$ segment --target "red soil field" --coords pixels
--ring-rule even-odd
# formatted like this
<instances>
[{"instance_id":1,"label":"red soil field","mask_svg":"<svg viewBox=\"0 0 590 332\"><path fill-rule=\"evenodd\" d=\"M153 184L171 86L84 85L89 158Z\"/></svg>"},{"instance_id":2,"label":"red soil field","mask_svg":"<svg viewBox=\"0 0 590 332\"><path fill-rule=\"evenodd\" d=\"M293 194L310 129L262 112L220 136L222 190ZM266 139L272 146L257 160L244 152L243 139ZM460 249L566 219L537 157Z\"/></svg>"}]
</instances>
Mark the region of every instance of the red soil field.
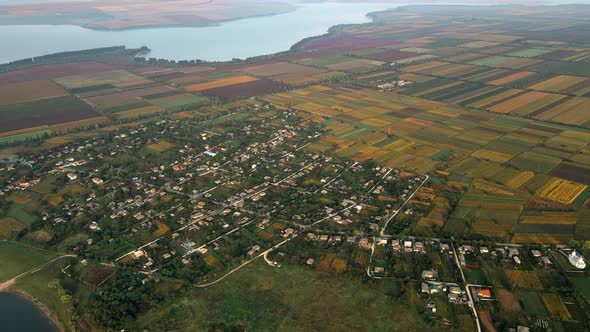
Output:
<instances>
[{"instance_id":1,"label":"red soil field","mask_svg":"<svg viewBox=\"0 0 590 332\"><path fill-rule=\"evenodd\" d=\"M340 34L335 36L320 39L316 39L304 45L302 50L327 50L344 51L378 47L383 46L399 44L399 42L387 40L379 39L362 38L348 34Z\"/></svg>"},{"instance_id":2,"label":"red soil field","mask_svg":"<svg viewBox=\"0 0 590 332\"><path fill-rule=\"evenodd\" d=\"M568 180L590 185L590 169L588 168L572 164L562 163L551 171L550 175L563 178Z\"/></svg>"},{"instance_id":3,"label":"red soil field","mask_svg":"<svg viewBox=\"0 0 590 332\"><path fill-rule=\"evenodd\" d=\"M65 76L84 74L89 74L106 71L117 70L117 67L94 62L82 62L78 63L55 64L35 66L30 68L8 72L0 74L0 84L22 82L32 80L37 80L52 79Z\"/></svg>"},{"instance_id":4,"label":"red soil field","mask_svg":"<svg viewBox=\"0 0 590 332\"><path fill-rule=\"evenodd\" d=\"M209 97L215 97L226 100L251 97L276 91L284 87L283 84L267 79L259 79L259 80L215 88L200 91L202 95Z\"/></svg>"},{"instance_id":5,"label":"red soil field","mask_svg":"<svg viewBox=\"0 0 590 332\"><path fill-rule=\"evenodd\" d=\"M53 125L89 119L103 116L93 109L87 104L71 96L65 96L24 103L0 106L0 132L5 132L47 125Z\"/></svg>"},{"instance_id":6,"label":"red soil field","mask_svg":"<svg viewBox=\"0 0 590 332\"><path fill-rule=\"evenodd\" d=\"M418 54L414 53L396 50L388 50L383 52L375 53L365 56L363 57L369 59L383 61L387 62L391 62L407 58L414 57Z\"/></svg>"}]
</instances>

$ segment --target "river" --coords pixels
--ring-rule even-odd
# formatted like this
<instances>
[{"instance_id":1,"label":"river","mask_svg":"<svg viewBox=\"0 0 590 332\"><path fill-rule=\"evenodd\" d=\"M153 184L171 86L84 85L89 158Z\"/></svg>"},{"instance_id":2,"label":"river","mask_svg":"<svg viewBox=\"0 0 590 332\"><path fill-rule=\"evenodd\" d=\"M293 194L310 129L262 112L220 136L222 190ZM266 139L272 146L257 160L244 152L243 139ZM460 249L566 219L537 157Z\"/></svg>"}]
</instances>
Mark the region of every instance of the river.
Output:
<instances>
[{"instance_id":1,"label":"river","mask_svg":"<svg viewBox=\"0 0 590 332\"><path fill-rule=\"evenodd\" d=\"M24 331L47 332L57 332L59 331L56 325L44 315L44 313L30 300L20 295L14 293L0 292L0 330L4 332L20 332Z\"/></svg>"},{"instance_id":2,"label":"river","mask_svg":"<svg viewBox=\"0 0 590 332\"><path fill-rule=\"evenodd\" d=\"M132 48L147 46L153 51L147 57L163 58L177 60L186 60L199 59L213 61L225 61L234 58L245 58L288 50L292 45L305 38L323 34L333 25L363 23L371 20L365 15L370 12L379 11L399 6L387 3L316 3L302 5L296 10L290 13L237 20L224 22L217 26L205 27L177 27L145 28L120 31L103 31L86 29L77 26L49 25L16 25L0 26L0 44L2 48L0 55L0 63L60 52L111 46L125 45Z\"/></svg>"}]
</instances>

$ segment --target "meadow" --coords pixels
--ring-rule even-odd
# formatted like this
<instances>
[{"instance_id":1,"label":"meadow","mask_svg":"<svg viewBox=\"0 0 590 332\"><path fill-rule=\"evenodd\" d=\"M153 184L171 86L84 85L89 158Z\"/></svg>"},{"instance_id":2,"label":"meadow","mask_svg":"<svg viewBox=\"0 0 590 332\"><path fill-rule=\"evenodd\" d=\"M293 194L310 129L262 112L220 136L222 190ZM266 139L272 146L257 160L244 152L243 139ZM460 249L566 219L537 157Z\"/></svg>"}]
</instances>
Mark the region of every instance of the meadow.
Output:
<instances>
[{"instance_id":1,"label":"meadow","mask_svg":"<svg viewBox=\"0 0 590 332\"><path fill-rule=\"evenodd\" d=\"M0 269L0 282L6 281L32 269L42 265L54 258L58 257L58 255L44 250L30 247L24 245L6 241L0 241L0 256L2 263L2 269Z\"/></svg>"},{"instance_id":2,"label":"meadow","mask_svg":"<svg viewBox=\"0 0 590 332\"><path fill-rule=\"evenodd\" d=\"M240 271L239 275L229 277L221 284L202 289L196 288L191 290L184 296L169 300L166 304L149 312L136 322L128 324L133 327L142 328L148 327L159 328L168 323L177 328L206 329L215 326L242 326L249 329L271 329L275 330L294 329L306 330L319 328L323 330L359 329L366 330L387 326L405 330L419 326L426 331L433 329L422 322L414 309L402 304L391 302L379 289L380 285L363 285L359 287L356 281L346 277L338 278L327 273L311 271L303 267L285 266L279 269L271 269L263 262L258 261L249 265ZM258 310L261 306L269 310ZM172 321L164 317L175 317ZM372 303L366 306L367 301Z\"/></svg>"}]
</instances>

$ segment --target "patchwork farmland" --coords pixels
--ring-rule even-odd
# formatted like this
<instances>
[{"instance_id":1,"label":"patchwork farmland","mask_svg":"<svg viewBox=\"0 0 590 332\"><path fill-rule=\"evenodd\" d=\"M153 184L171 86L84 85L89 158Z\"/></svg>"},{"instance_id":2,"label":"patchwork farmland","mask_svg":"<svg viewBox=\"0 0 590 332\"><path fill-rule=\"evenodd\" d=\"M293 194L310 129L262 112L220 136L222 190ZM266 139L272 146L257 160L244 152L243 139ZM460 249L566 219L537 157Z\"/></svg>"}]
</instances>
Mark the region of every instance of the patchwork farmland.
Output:
<instances>
[{"instance_id":1,"label":"patchwork farmland","mask_svg":"<svg viewBox=\"0 0 590 332\"><path fill-rule=\"evenodd\" d=\"M290 51L259 60L233 63L163 65L147 61L122 64L83 61L76 64L46 64L0 74L1 143L8 144L58 135L42 145L51 147L75 138L63 132L91 128L112 128L175 113L177 118L189 119L209 115L207 105L230 102L239 107L242 99L254 97L278 107L303 111L323 128L324 136L308 146L306 150L364 162L370 161L413 172L434 174L449 187L462 193L462 197L451 205L443 196L445 190L435 190L430 212L414 223L415 231L434 234L433 229L446 234L521 242L565 242L588 237L583 214L590 206L590 162L590 49L582 35L556 31L543 35L529 28L540 15L552 15L533 8L524 10L519 17L511 17L503 28L489 32L489 27L475 22L454 21L443 24L433 16L454 18L456 14L440 7L426 14L417 6L408 10L378 13L379 25L344 26L328 35L303 41ZM570 29L580 24L579 16L572 8L559 8L555 15L571 15ZM505 10L496 6L489 11L490 17L505 17Z\"/></svg>"}]
</instances>

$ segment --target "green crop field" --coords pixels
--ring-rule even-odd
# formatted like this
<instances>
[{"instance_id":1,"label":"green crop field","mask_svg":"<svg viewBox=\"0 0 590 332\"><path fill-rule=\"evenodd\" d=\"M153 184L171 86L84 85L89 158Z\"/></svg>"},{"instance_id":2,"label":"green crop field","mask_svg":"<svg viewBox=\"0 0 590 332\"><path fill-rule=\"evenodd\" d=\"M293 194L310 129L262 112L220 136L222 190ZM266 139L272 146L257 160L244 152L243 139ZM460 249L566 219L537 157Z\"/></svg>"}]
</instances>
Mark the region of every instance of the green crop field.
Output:
<instances>
[{"instance_id":1,"label":"green crop field","mask_svg":"<svg viewBox=\"0 0 590 332\"><path fill-rule=\"evenodd\" d=\"M537 292L533 291L525 290L518 290L517 294L519 298L522 302L526 311L533 315L537 317L547 317L548 313L543 302Z\"/></svg>"},{"instance_id":2,"label":"green crop field","mask_svg":"<svg viewBox=\"0 0 590 332\"><path fill-rule=\"evenodd\" d=\"M0 138L0 145L2 144L13 143L24 142L28 140L36 139L53 134L52 130L44 129L43 130L39 130L25 133L3 137Z\"/></svg>"}]
</instances>

